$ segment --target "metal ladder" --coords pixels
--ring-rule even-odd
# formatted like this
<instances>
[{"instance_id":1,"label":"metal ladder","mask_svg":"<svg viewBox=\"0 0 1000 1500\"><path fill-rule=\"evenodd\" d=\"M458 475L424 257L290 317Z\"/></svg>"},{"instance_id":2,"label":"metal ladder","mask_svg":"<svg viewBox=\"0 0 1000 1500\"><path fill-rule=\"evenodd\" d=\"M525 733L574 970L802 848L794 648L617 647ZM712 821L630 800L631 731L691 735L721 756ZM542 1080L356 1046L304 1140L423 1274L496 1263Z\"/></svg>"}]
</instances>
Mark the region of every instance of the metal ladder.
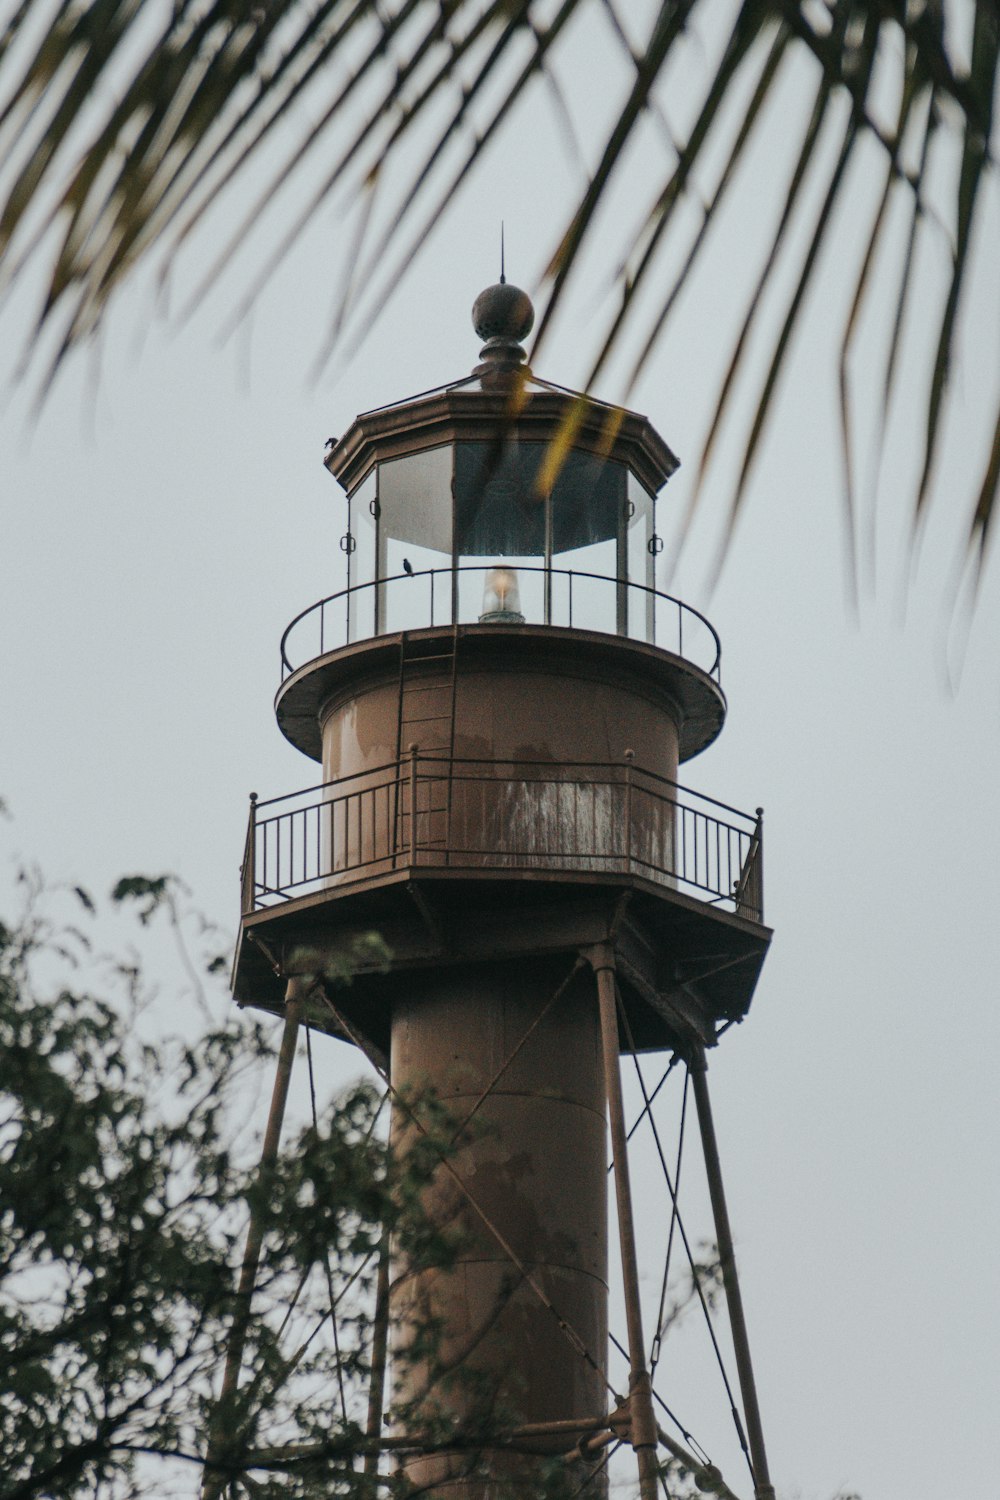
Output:
<instances>
[{"instance_id":1,"label":"metal ladder","mask_svg":"<svg viewBox=\"0 0 1000 1500\"><path fill-rule=\"evenodd\" d=\"M408 772L405 764L410 745L417 744L421 762L441 760L441 777L423 776L420 784L426 788L426 802L417 795L417 831L421 847L447 849L451 815L457 681L457 626L453 626L444 650L441 639L414 639L406 632L401 633L400 644L396 759L398 768L395 841L397 855L411 848L412 789L407 792ZM436 671L443 663L445 672Z\"/></svg>"}]
</instances>

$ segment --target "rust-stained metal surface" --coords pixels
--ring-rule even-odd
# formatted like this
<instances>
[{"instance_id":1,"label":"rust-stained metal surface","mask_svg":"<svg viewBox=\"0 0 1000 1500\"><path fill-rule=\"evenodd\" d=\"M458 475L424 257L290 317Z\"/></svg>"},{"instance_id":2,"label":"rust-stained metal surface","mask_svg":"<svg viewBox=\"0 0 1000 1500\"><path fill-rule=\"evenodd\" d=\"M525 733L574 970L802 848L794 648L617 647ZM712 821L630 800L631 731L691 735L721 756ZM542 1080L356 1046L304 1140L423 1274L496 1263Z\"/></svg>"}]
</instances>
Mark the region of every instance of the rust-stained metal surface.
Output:
<instances>
[{"instance_id":1,"label":"rust-stained metal surface","mask_svg":"<svg viewBox=\"0 0 1000 1500\"><path fill-rule=\"evenodd\" d=\"M618 671L599 653L596 657L587 650L587 641L536 643L516 634L512 643L488 637L471 653L465 640L458 641L454 736L456 756L516 762L621 762L630 748L640 764L667 778L676 777L679 725L685 716L666 673L659 682L650 674L637 683L627 652L619 653ZM399 705L398 653L393 672L358 679L329 695L320 710L324 745L323 772L327 780L349 775L394 756ZM413 743L426 752L444 747L431 745L436 714L446 709L451 677L442 665L409 660L402 751Z\"/></svg>"},{"instance_id":2,"label":"rust-stained metal surface","mask_svg":"<svg viewBox=\"0 0 1000 1500\"><path fill-rule=\"evenodd\" d=\"M763 919L762 816L742 813L637 765L629 751L622 762L561 762L478 759L411 751L400 759L252 806L243 868L245 913L410 870L521 872L527 877L635 874L671 890L681 891L757 922Z\"/></svg>"},{"instance_id":3,"label":"rust-stained metal surface","mask_svg":"<svg viewBox=\"0 0 1000 1500\"><path fill-rule=\"evenodd\" d=\"M525 759L617 760L631 747L640 761L667 776L714 741L725 722L726 699L718 683L686 659L627 638L555 626L459 626L457 633L456 743L468 754L497 755L492 736L499 733L505 745ZM275 699L279 727L292 744L317 761L324 757L324 743L342 735L346 750L326 753L325 768L338 774L391 758L395 751L402 636L374 638L312 660L284 681ZM451 629L406 633L408 649L441 650L454 635ZM421 666L410 657L411 664L429 684L448 675L440 666ZM363 713L353 706L374 694Z\"/></svg>"},{"instance_id":4,"label":"rust-stained metal surface","mask_svg":"<svg viewBox=\"0 0 1000 1500\"><path fill-rule=\"evenodd\" d=\"M516 414L508 395L461 384L413 400L360 414L326 456L325 465L347 491L354 491L379 462L464 441L495 442L499 433L507 440L548 444L556 439L566 421L573 422L573 448L625 463L652 493L658 491L678 466L678 459L646 417L567 392L540 389L525 392L526 398Z\"/></svg>"},{"instance_id":5,"label":"rust-stained metal surface","mask_svg":"<svg viewBox=\"0 0 1000 1500\"><path fill-rule=\"evenodd\" d=\"M592 974L581 968L553 1005L551 997L565 985L568 964L551 960L529 965L509 961L478 970L423 977L393 1008L391 1050L393 1087L414 1098L433 1094L459 1127L449 1173L440 1171L428 1196L428 1209L459 1246L447 1270L397 1264L390 1294L396 1346L397 1399L414 1404L416 1428L429 1431L441 1416L471 1429L563 1421L605 1410L607 1396L603 1374L607 1341L607 1188L604 1095ZM414 1458L406 1467L407 1478L419 1486L461 1483L471 1462L468 1452ZM537 1473L537 1459L490 1451L470 1456L511 1481ZM432 1359L410 1362L403 1356L413 1322L424 1328L440 1323L443 1337ZM530 1441L534 1452L562 1453L571 1445L559 1434ZM402 1150L411 1125L397 1114L394 1127Z\"/></svg>"},{"instance_id":6,"label":"rust-stained metal surface","mask_svg":"<svg viewBox=\"0 0 1000 1500\"><path fill-rule=\"evenodd\" d=\"M346 965L354 977L339 1002L373 1047L388 1059L392 1008L425 972L443 974L453 967L488 965L511 957L528 966L553 954L574 955L583 947L608 940L614 944L630 1031L620 1045L640 1051L673 1049L697 1041L713 1046L718 1026L742 1018L748 1010L772 934L765 926L633 877L584 874L573 879L421 868L258 911L242 919L234 970L234 994L240 1003L280 1013L283 990L273 966L288 972L313 973ZM364 941L376 931L392 955L387 968L381 950L371 953ZM322 1013L313 1022L328 1030ZM470 1004L469 1025L475 1025L474 1007Z\"/></svg>"}]
</instances>

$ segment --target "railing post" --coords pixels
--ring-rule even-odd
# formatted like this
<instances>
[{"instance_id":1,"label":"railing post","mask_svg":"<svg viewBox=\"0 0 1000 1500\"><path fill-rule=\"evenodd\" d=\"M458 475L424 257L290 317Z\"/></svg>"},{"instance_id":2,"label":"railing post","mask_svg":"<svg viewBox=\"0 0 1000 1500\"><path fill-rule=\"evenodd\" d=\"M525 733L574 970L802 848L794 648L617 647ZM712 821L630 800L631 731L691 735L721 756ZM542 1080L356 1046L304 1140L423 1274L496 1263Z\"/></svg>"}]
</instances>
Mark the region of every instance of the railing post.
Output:
<instances>
[{"instance_id":1,"label":"railing post","mask_svg":"<svg viewBox=\"0 0 1000 1500\"><path fill-rule=\"evenodd\" d=\"M763 922L762 824L764 809L757 807L754 831L750 836L746 856L739 875L733 886L734 909L737 915L750 917L759 922Z\"/></svg>"},{"instance_id":2,"label":"railing post","mask_svg":"<svg viewBox=\"0 0 1000 1500\"><path fill-rule=\"evenodd\" d=\"M625 845L626 861L626 873L631 873L632 865L632 850L633 766L635 758L635 753L633 749L625 749L625 805L626 841Z\"/></svg>"},{"instance_id":3,"label":"railing post","mask_svg":"<svg viewBox=\"0 0 1000 1500\"><path fill-rule=\"evenodd\" d=\"M254 909L256 841L256 815L258 794L251 791L247 834L243 865L241 871L241 896L242 914L249 915Z\"/></svg>"},{"instance_id":4,"label":"railing post","mask_svg":"<svg viewBox=\"0 0 1000 1500\"><path fill-rule=\"evenodd\" d=\"M411 819L410 836L410 861L411 867L416 865L417 847L417 767L418 745L414 742L408 746L410 761L409 781L410 785L410 815Z\"/></svg>"},{"instance_id":5,"label":"railing post","mask_svg":"<svg viewBox=\"0 0 1000 1500\"><path fill-rule=\"evenodd\" d=\"M392 869L397 869L400 851L403 814L402 777L402 757L395 762L391 791L391 853Z\"/></svg>"}]
</instances>

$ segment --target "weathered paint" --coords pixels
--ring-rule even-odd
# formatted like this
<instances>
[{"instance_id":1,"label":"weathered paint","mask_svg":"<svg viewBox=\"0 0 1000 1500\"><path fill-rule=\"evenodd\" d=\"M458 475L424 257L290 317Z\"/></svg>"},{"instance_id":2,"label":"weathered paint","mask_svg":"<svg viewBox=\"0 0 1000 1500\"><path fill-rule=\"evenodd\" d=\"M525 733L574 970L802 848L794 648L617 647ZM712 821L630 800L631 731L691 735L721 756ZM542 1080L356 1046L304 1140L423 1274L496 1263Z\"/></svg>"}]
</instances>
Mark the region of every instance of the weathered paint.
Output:
<instances>
[{"instance_id":1,"label":"weathered paint","mask_svg":"<svg viewBox=\"0 0 1000 1500\"><path fill-rule=\"evenodd\" d=\"M543 1018L486 1096L482 1097L568 974L566 960L529 964L501 963L428 977L395 1006L392 1024L391 1071L393 1086L409 1099L434 1096L458 1125L478 1106L427 1196L427 1208L458 1244L454 1263L444 1270L395 1264L390 1299L395 1340L391 1404L417 1402L409 1426L419 1429L441 1415L459 1423L481 1417L502 1427L597 1416L608 1408L604 1371L607 1343L607 1153L599 1026L593 975L583 967ZM408 1479L437 1493L483 1495L483 1470L530 1483L539 1459L489 1450L479 1454L457 1452L420 1458L407 1466ZM434 1359L411 1363L404 1354L412 1321L442 1328ZM393 1126L402 1150L415 1129L405 1110L396 1109ZM536 1452L565 1452L573 1444L564 1436L533 1441ZM553 1307L591 1357L560 1326ZM467 1473L472 1460L479 1478Z\"/></svg>"}]
</instances>

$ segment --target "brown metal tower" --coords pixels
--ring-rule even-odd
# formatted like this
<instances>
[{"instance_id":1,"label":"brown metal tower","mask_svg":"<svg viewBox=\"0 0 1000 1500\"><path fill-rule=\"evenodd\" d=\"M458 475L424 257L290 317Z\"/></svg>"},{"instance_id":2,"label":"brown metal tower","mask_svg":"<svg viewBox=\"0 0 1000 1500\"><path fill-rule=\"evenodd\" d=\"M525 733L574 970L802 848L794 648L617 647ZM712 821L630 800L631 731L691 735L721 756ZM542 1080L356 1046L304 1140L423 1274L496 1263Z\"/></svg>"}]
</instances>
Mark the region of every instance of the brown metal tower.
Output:
<instances>
[{"instance_id":1,"label":"brown metal tower","mask_svg":"<svg viewBox=\"0 0 1000 1500\"><path fill-rule=\"evenodd\" d=\"M546 1457L576 1448L582 1476L613 1437L635 1448L643 1500L656 1495L658 1443L679 1447L658 1428L643 1338L618 1053L671 1050L691 1067L732 1321L755 1495L771 1492L706 1093L704 1058L723 1026L746 1013L771 934L763 924L761 822L678 786L678 766L716 739L725 718L717 635L700 613L655 589L656 497L678 462L646 419L545 384L527 368L521 346L533 319L526 294L503 282L483 293L473 308L481 361L468 379L358 417L325 460L347 494L347 587L300 614L284 634L276 716L286 738L322 766L321 785L251 807L234 989L238 1001L286 1015L286 1062L301 1018L359 1045L389 1079L400 1151L419 1126L407 1101L430 1089L465 1129L439 1175L431 1206L464 1231L458 1261L445 1270L391 1261L387 1302L398 1348L416 1321L430 1317L441 1330L439 1357L464 1378L434 1387L434 1416L451 1422L456 1445L409 1455L405 1471L417 1487L464 1500L495 1493L497 1483L530 1490ZM629 1391L608 1394L608 1121L628 1323ZM358 962L349 991L332 994L321 981L325 960L374 929L386 940L391 964ZM395 1401L420 1404L426 1370L397 1360ZM473 1448L457 1439L489 1410L498 1432ZM372 1390L371 1434L382 1429L382 1390ZM693 1457L700 1483L729 1492Z\"/></svg>"}]
</instances>

